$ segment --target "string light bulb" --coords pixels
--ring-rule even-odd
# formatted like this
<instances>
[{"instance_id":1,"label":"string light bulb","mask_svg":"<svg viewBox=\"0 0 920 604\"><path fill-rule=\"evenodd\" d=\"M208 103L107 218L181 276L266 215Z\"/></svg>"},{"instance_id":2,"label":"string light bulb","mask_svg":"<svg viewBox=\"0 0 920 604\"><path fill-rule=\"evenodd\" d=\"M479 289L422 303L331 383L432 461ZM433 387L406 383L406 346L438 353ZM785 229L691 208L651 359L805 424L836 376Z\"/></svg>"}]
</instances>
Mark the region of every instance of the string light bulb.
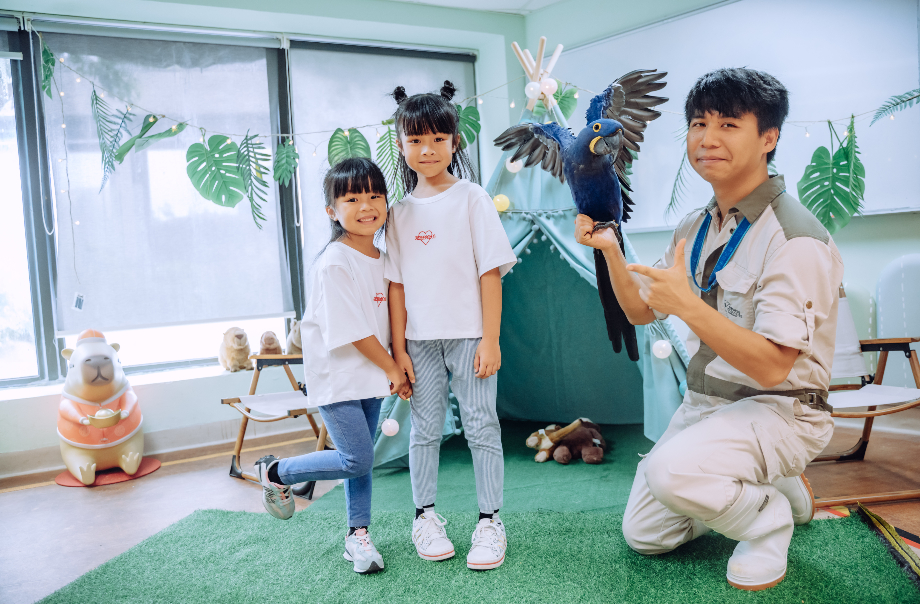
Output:
<instances>
[{"instance_id":1,"label":"string light bulb","mask_svg":"<svg viewBox=\"0 0 920 604\"><path fill-rule=\"evenodd\" d=\"M232 139L228 137L226 140L226 144L230 144L232 143Z\"/></svg>"},{"instance_id":2,"label":"string light bulb","mask_svg":"<svg viewBox=\"0 0 920 604\"><path fill-rule=\"evenodd\" d=\"M893 114L889 116L892 121L896 118L895 117Z\"/></svg>"},{"instance_id":3,"label":"string light bulb","mask_svg":"<svg viewBox=\"0 0 920 604\"><path fill-rule=\"evenodd\" d=\"M100 92L99 94L100 98L104 98L104 92Z\"/></svg>"},{"instance_id":4,"label":"string light bulb","mask_svg":"<svg viewBox=\"0 0 920 604\"><path fill-rule=\"evenodd\" d=\"M574 98L579 98L579 92L576 90L574 94Z\"/></svg>"},{"instance_id":5,"label":"string light bulb","mask_svg":"<svg viewBox=\"0 0 920 604\"><path fill-rule=\"evenodd\" d=\"M59 94L62 98L65 94L64 91L60 91Z\"/></svg>"},{"instance_id":6,"label":"string light bulb","mask_svg":"<svg viewBox=\"0 0 920 604\"><path fill-rule=\"evenodd\" d=\"M481 98L478 99L478 104L483 104L483 99Z\"/></svg>"},{"instance_id":7,"label":"string light bulb","mask_svg":"<svg viewBox=\"0 0 920 604\"><path fill-rule=\"evenodd\" d=\"M152 123L156 121L156 118L153 116L151 116L148 121ZM129 109L130 111L130 108Z\"/></svg>"},{"instance_id":8,"label":"string light bulb","mask_svg":"<svg viewBox=\"0 0 920 604\"><path fill-rule=\"evenodd\" d=\"M350 134L350 129L345 129L344 132L344 134L347 138Z\"/></svg>"},{"instance_id":9,"label":"string light bulb","mask_svg":"<svg viewBox=\"0 0 920 604\"><path fill-rule=\"evenodd\" d=\"M315 149L312 154L313 157L316 157L317 153Z\"/></svg>"},{"instance_id":10,"label":"string light bulb","mask_svg":"<svg viewBox=\"0 0 920 604\"><path fill-rule=\"evenodd\" d=\"M810 137L810 133L808 131L806 126L805 131L805 136L806 138Z\"/></svg>"},{"instance_id":11,"label":"string light bulb","mask_svg":"<svg viewBox=\"0 0 920 604\"><path fill-rule=\"evenodd\" d=\"M64 128L66 128L66 124L64 124L62 123L61 127Z\"/></svg>"},{"instance_id":12,"label":"string light bulb","mask_svg":"<svg viewBox=\"0 0 920 604\"><path fill-rule=\"evenodd\" d=\"M510 103L510 108L514 108L515 107L515 103L513 99Z\"/></svg>"},{"instance_id":13,"label":"string light bulb","mask_svg":"<svg viewBox=\"0 0 920 604\"><path fill-rule=\"evenodd\" d=\"M171 127L171 129L173 132L177 131L177 126L175 125Z\"/></svg>"},{"instance_id":14,"label":"string light bulb","mask_svg":"<svg viewBox=\"0 0 920 604\"><path fill-rule=\"evenodd\" d=\"M62 57L59 59L61 63L64 63L64 58Z\"/></svg>"},{"instance_id":15,"label":"string light bulb","mask_svg":"<svg viewBox=\"0 0 920 604\"><path fill-rule=\"evenodd\" d=\"M77 77L75 81L78 83L81 82L81 78Z\"/></svg>"}]
</instances>

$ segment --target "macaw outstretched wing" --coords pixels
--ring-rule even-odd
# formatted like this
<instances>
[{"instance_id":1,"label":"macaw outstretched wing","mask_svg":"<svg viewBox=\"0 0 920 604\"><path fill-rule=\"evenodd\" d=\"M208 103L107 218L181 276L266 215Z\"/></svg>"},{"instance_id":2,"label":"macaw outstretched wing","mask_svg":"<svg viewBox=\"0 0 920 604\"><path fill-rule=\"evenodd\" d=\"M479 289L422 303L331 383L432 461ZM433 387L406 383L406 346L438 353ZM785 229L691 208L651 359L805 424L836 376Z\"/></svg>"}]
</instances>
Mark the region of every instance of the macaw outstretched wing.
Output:
<instances>
[{"instance_id":1,"label":"macaw outstretched wing","mask_svg":"<svg viewBox=\"0 0 920 604\"><path fill-rule=\"evenodd\" d=\"M644 69L633 71L622 76L591 100L586 116L587 123L604 118L617 120L624 128L624 142L614 162L618 176L622 183L626 164L631 164L634 160L629 151L640 152L639 143L644 141L644 132L649 122L660 117L662 113L652 108L668 101L665 97L652 96L648 93L657 91L665 87L667 82L659 81L666 76L668 72L658 72L654 69Z\"/></svg>"},{"instance_id":2,"label":"macaw outstretched wing","mask_svg":"<svg viewBox=\"0 0 920 604\"><path fill-rule=\"evenodd\" d=\"M555 123L542 124L532 123L524 123L513 126L505 131L494 140L495 145L506 151L517 148L511 159L512 162L526 157L525 167L529 167L541 162L542 169L550 173L564 184L565 180L563 169L563 151L576 140L570 130L562 127Z\"/></svg>"}]
</instances>

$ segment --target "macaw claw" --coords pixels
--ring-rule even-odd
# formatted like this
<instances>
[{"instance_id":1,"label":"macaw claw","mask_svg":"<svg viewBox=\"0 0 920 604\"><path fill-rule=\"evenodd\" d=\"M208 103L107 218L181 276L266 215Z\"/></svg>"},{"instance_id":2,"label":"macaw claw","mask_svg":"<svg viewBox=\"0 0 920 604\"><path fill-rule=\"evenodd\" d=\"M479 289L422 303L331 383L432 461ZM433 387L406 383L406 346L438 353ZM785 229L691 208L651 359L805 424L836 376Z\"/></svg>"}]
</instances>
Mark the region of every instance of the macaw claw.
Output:
<instances>
[{"instance_id":1,"label":"macaw claw","mask_svg":"<svg viewBox=\"0 0 920 604\"><path fill-rule=\"evenodd\" d=\"M615 221L611 221L607 222L599 222L595 224L591 232L593 234L598 231L609 228L613 229L615 236L617 239L618 243L622 244L623 239L620 233L619 226Z\"/></svg>"}]
</instances>

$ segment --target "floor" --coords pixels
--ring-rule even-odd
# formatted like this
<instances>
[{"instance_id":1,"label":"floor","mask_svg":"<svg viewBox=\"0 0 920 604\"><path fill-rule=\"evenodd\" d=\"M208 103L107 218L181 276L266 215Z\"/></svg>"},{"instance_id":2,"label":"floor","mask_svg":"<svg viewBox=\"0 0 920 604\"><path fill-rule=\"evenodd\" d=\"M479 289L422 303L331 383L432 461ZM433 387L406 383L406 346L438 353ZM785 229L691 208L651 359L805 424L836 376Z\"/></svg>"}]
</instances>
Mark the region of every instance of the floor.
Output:
<instances>
[{"instance_id":1,"label":"floor","mask_svg":"<svg viewBox=\"0 0 920 604\"><path fill-rule=\"evenodd\" d=\"M228 477L230 445L223 445L192 451L153 456L165 464L158 471L141 479L94 489L61 487L52 483L55 474L37 475L0 481L0 531L4 535L0 555L0 602L7 604L34 602L201 507L263 513L259 488L255 484ZM874 433L865 463L827 463L810 466L807 474L818 498L847 494L920 488L920 478L915 461L920 455L920 440L906 435L878 432ZM243 455L243 467L250 467L254 460L267 453L288 457L315 449L315 441L304 433L249 440ZM868 506L897 527L920 536L920 500ZM840 428L828 448L829 452L848 448L856 439L860 431ZM336 480L317 484L316 498L336 486ZM298 511L311 503L298 498Z\"/></svg>"}]
</instances>

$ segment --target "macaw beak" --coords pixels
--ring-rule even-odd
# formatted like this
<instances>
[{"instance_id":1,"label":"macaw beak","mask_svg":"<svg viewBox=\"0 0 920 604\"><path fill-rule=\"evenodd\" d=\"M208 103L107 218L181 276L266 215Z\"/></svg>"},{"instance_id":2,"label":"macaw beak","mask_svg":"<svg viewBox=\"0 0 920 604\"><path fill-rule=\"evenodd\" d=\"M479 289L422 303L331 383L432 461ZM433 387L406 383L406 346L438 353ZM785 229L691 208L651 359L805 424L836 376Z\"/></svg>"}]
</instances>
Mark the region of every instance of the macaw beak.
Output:
<instances>
[{"instance_id":1,"label":"macaw beak","mask_svg":"<svg viewBox=\"0 0 920 604\"><path fill-rule=\"evenodd\" d=\"M622 140L623 136L621 131L617 130L614 134L606 137L599 136L594 138L589 145L589 149L593 154L598 155L614 154L618 152L622 144Z\"/></svg>"}]
</instances>

